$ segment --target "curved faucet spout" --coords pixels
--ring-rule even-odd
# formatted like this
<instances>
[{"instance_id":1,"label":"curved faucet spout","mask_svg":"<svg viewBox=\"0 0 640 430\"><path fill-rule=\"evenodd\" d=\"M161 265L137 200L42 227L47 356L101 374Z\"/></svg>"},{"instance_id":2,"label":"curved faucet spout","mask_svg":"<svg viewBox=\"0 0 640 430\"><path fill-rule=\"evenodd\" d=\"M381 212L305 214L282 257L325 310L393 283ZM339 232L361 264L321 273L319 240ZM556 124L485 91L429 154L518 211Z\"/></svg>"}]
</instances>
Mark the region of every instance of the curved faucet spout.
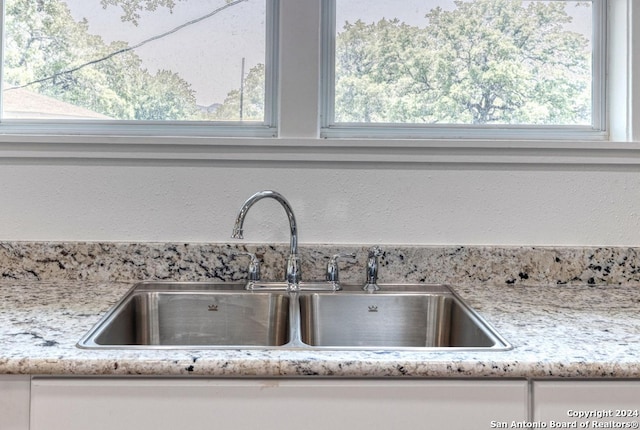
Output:
<instances>
[{"instance_id":1,"label":"curved faucet spout","mask_svg":"<svg viewBox=\"0 0 640 430\"><path fill-rule=\"evenodd\" d=\"M291 289L296 289L300 281L300 260L297 248L297 223L291 206L284 196L275 191L269 190L264 190L256 193L247 199L241 208L236 219L233 230L232 238L243 239L243 224L247 213L252 206L258 201L264 198L272 198L279 202L283 207L289 220L290 230L290 253L287 264L286 275L287 281Z\"/></svg>"}]
</instances>

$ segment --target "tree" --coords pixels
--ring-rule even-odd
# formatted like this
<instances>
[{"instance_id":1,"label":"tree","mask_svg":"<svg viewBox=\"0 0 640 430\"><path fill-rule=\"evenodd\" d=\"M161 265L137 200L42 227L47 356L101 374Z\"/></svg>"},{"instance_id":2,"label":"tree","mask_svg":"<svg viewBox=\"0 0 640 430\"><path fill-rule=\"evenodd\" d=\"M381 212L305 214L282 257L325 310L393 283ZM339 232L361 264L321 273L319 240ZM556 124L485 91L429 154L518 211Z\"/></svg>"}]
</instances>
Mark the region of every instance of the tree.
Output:
<instances>
[{"instance_id":1,"label":"tree","mask_svg":"<svg viewBox=\"0 0 640 430\"><path fill-rule=\"evenodd\" d=\"M135 119L142 120L164 120L187 119L196 119L197 109L196 109L194 93L189 84L172 71L162 70L156 73L151 80L147 77L141 80L141 87L135 91L136 96L135 103Z\"/></svg>"},{"instance_id":2,"label":"tree","mask_svg":"<svg viewBox=\"0 0 640 430\"><path fill-rule=\"evenodd\" d=\"M148 11L153 11L163 7L172 11L176 4L175 0L101 0L101 4L105 10L109 6L120 6L125 14L121 18L122 21L129 21L137 25L140 18L140 12L145 10ZM184 0L176 0L180 1Z\"/></svg>"},{"instance_id":3,"label":"tree","mask_svg":"<svg viewBox=\"0 0 640 430\"><path fill-rule=\"evenodd\" d=\"M336 41L336 117L338 121L371 122L430 122L433 113L431 106L435 99L428 80L430 65L434 56L426 33L416 27L405 24L396 19L390 20L382 19L378 23L367 25L360 21L351 24L347 23Z\"/></svg>"},{"instance_id":4,"label":"tree","mask_svg":"<svg viewBox=\"0 0 640 430\"><path fill-rule=\"evenodd\" d=\"M571 21L564 2L524 2L516 0L455 0L456 9L446 11L438 7L427 13L425 27L410 26L397 20L384 20L368 25L361 22L346 23L336 42L336 120L340 122L375 122L477 124L590 124L590 54L586 37L566 29L566 25Z\"/></svg>"},{"instance_id":5,"label":"tree","mask_svg":"<svg viewBox=\"0 0 640 430\"><path fill-rule=\"evenodd\" d=\"M242 111L243 112L242 119L246 121L264 121L265 87L265 68L264 64L259 64L251 68L244 81L244 92L242 98L243 102ZM224 103L212 114L212 119L217 120L240 120L240 90L232 90L226 97Z\"/></svg>"},{"instance_id":6,"label":"tree","mask_svg":"<svg viewBox=\"0 0 640 430\"><path fill-rule=\"evenodd\" d=\"M163 71L153 74L142 68L142 60L122 42L105 43L101 37L89 34L87 21L74 22L65 3L57 0L11 0L6 2L5 22L6 26L6 44L4 66L4 81L14 87L28 86L40 93L98 112L116 119L169 120L193 119L196 112L195 96L188 83L174 73ZM120 55L109 55L117 51Z\"/></svg>"},{"instance_id":7,"label":"tree","mask_svg":"<svg viewBox=\"0 0 640 430\"><path fill-rule=\"evenodd\" d=\"M171 12L178 2L184 1L186 0L101 0L100 2L103 8L105 9L110 6L118 6L122 9L124 13L121 17L122 22L131 22L137 26L141 17L140 12L145 11L154 11L160 8L166 8ZM234 0L225 0L227 4L232 3Z\"/></svg>"}]
</instances>

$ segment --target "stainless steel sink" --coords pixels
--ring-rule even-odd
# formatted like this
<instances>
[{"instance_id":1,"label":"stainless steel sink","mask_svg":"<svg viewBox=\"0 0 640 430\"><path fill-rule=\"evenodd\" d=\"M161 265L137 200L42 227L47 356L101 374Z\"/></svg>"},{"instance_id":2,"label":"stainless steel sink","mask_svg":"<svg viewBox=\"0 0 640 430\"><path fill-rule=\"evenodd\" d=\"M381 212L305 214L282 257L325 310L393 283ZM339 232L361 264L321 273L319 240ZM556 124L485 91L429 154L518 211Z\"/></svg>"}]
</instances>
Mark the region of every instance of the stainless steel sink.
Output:
<instances>
[{"instance_id":1,"label":"stainless steel sink","mask_svg":"<svg viewBox=\"0 0 640 430\"><path fill-rule=\"evenodd\" d=\"M310 294L300 297L301 309L301 333L303 342L313 346L331 347L434 348L458 347L491 348L501 344L489 328L452 295L448 294L396 293L387 293L383 292L372 294L366 293L328 294Z\"/></svg>"},{"instance_id":2,"label":"stainless steel sink","mask_svg":"<svg viewBox=\"0 0 640 430\"><path fill-rule=\"evenodd\" d=\"M148 285L142 284L132 290L78 345L87 348L110 347L180 347L185 348L209 346L240 347L265 346L279 346L288 343L289 296L283 293L267 293L220 289L221 285L202 285L154 284Z\"/></svg>"},{"instance_id":3,"label":"stainless steel sink","mask_svg":"<svg viewBox=\"0 0 640 430\"><path fill-rule=\"evenodd\" d=\"M490 325L468 306L448 286L417 284L380 285L382 290L372 292L361 291L360 286L345 285L342 292L312 291L282 292L280 284L263 284L259 290L244 290L244 284L216 283L144 283L138 284L83 337L77 345L82 348L175 349L239 349L376 350L444 350L449 349L504 350L511 347Z\"/></svg>"}]
</instances>

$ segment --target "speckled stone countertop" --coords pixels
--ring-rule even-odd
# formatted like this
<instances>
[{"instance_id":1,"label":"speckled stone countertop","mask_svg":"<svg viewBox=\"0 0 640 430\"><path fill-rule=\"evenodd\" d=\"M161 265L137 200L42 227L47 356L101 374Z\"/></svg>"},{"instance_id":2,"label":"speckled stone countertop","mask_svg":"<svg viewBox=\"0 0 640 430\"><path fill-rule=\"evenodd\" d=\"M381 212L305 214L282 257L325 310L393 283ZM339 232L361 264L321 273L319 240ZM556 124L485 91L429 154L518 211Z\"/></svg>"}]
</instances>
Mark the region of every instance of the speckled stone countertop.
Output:
<instances>
[{"instance_id":1,"label":"speckled stone countertop","mask_svg":"<svg viewBox=\"0 0 640 430\"><path fill-rule=\"evenodd\" d=\"M499 331L515 347L508 351L472 352L467 351L405 352L371 351L365 352L270 350L162 350L141 351L119 350L81 350L75 344L131 286L133 282L38 281L13 279L0 282L0 374L194 376L235 377L253 376L260 377L328 376L335 377L463 377L530 378L564 377L571 378L640 378L640 289L637 285L617 286L564 285L559 286L493 285L480 283L454 286L455 290Z\"/></svg>"}]
</instances>

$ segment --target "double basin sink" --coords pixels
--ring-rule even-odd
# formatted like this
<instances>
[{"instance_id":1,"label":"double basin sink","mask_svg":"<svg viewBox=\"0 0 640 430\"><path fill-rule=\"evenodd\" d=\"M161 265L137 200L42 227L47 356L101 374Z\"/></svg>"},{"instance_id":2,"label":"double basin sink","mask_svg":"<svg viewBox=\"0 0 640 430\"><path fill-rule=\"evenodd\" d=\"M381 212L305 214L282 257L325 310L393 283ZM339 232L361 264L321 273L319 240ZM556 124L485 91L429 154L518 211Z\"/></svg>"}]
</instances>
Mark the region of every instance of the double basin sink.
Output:
<instances>
[{"instance_id":1,"label":"double basin sink","mask_svg":"<svg viewBox=\"0 0 640 430\"><path fill-rule=\"evenodd\" d=\"M368 292L355 285L344 285L341 291L306 290L291 292L257 285L251 290L245 290L245 284L225 283L156 283L136 284L77 344L81 348L158 349L295 349L322 350L437 350L446 349L501 350L510 349L510 345L448 286L419 284L381 284L378 291Z\"/></svg>"}]
</instances>

